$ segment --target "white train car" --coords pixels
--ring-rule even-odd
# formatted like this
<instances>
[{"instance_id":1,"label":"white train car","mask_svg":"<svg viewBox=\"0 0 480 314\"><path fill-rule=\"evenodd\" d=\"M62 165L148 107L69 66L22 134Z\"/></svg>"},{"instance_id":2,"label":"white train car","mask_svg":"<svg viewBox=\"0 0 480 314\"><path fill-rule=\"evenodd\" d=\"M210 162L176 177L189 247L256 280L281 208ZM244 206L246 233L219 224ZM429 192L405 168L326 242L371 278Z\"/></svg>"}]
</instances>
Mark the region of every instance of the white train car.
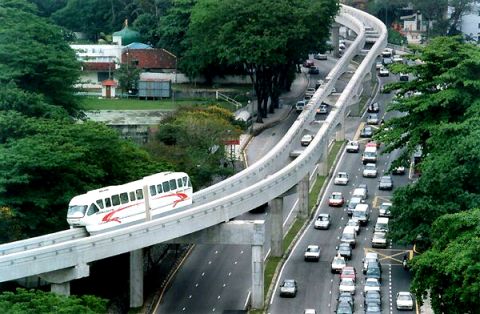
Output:
<instances>
[{"instance_id":1,"label":"white train car","mask_svg":"<svg viewBox=\"0 0 480 314\"><path fill-rule=\"evenodd\" d=\"M144 178L139 180L116 186L111 186L90 191L85 194L76 196L70 201L67 216L67 221L72 228L77 227L85 227L89 233L101 232L143 220L144 221L146 217L146 212L143 188L146 184L148 187L148 196L151 217L191 204L192 202L193 189L189 178L187 174L182 172L161 172Z\"/></svg>"}]
</instances>

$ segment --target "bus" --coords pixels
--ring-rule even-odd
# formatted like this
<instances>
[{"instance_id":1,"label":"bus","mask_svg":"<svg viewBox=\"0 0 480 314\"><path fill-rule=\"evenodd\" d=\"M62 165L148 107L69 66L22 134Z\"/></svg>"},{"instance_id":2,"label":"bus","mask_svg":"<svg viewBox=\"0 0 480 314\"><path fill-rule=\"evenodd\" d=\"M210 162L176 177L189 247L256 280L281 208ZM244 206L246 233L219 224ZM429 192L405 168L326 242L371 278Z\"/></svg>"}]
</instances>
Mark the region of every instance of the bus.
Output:
<instances>
[{"instance_id":1,"label":"bus","mask_svg":"<svg viewBox=\"0 0 480 314\"><path fill-rule=\"evenodd\" d=\"M99 232L140 221L144 221L147 217L145 202L147 196L150 209L150 217L164 213L192 204L193 189L188 174L181 172L162 172L151 175L139 180L115 186L111 186L89 191L87 193L73 197L68 206L67 221L71 228L80 227L85 227L89 233ZM148 194L144 196L143 186L147 186Z\"/></svg>"}]
</instances>

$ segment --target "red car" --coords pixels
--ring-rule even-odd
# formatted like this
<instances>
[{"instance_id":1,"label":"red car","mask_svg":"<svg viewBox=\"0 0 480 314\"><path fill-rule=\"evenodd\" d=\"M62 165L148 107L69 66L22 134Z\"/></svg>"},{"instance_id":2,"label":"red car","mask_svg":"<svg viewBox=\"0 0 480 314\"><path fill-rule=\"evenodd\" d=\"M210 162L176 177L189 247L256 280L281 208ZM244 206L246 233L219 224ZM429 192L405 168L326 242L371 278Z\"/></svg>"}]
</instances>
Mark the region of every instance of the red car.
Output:
<instances>
[{"instance_id":1,"label":"red car","mask_svg":"<svg viewBox=\"0 0 480 314\"><path fill-rule=\"evenodd\" d=\"M347 266L343 268L341 272L340 279L347 278L351 278L354 282L356 279L356 273L355 268L350 266Z\"/></svg>"},{"instance_id":2,"label":"red car","mask_svg":"<svg viewBox=\"0 0 480 314\"><path fill-rule=\"evenodd\" d=\"M314 61L312 60L305 60L303 64L304 67L309 68L313 66L314 66Z\"/></svg>"},{"instance_id":3,"label":"red car","mask_svg":"<svg viewBox=\"0 0 480 314\"><path fill-rule=\"evenodd\" d=\"M344 204L344 198L342 193L340 192L332 192L331 196L329 197L328 204L330 206L343 206Z\"/></svg>"}]
</instances>

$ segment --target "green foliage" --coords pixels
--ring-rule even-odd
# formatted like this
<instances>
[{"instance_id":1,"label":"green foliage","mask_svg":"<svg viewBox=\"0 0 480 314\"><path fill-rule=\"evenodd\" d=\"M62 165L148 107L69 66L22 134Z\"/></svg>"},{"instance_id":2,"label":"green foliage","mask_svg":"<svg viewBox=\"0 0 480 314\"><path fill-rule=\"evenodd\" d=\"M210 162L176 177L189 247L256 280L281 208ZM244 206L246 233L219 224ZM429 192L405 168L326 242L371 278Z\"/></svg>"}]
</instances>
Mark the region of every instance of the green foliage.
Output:
<instances>
[{"instance_id":1,"label":"green foliage","mask_svg":"<svg viewBox=\"0 0 480 314\"><path fill-rule=\"evenodd\" d=\"M32 6L27 4L24 0L12 0L0 2L0 19L2 23L0 30L0 85L7 84L13 84L20 89L30 94L28 97L36 98L34 103L38 106L39 100L48 104L61 107L71 113L76 112L77 104L73 96L73 85L78 79L80 67L76 60L74 52L63 39L63 34L60 28L39 17L32 12ZM27 109L26 114L31 113Z\"/></svg>"},{"instance_id":2,"label":"green foliage","mask_svg":"<svg viewBox=\"0 0 480 314\"><path fill-rule=\"evenodd\" d=\"M138 88L138 82L140 78L141 69L136 67L135 63L132 61L128 63L122 63L119 68L115 70L115 78L119 81L119 86L124 94L127 92L135 95Z\"/></svg>"},{"instance_id":3,"label":"green foliage","mask_svg":"<svg viewBox=\"0 0 480 314\"><path fill-rule=\"evenodd\" d=\"M17 289L16 292L3 292L0 296L0 310L2 313L17 314L46 314L61 313L65 314L70 313L80 313L91 314L106 313L108 301L91 295L87 295L79 297L75 296L66 297L38 290L33 290Z\"/></svg>"},{"instance_id":4,"label":"green foliage","mask_svg":"<svg viewBox=\"0 0 480 314\"><path fill-rule=\"evenodd\" d=\"M388 30L388 42L397 45L402 45L406 43L407 41L406 37L394 29L390 28Z\"/></svg>"}]
</instances>

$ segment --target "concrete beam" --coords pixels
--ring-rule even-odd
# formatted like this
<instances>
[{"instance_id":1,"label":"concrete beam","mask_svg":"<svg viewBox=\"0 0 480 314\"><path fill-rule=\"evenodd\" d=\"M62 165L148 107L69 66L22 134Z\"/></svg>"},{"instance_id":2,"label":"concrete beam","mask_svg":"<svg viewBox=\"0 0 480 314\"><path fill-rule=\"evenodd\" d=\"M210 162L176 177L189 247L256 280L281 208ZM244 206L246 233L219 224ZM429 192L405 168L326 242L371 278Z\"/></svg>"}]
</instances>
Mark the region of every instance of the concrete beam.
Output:
<instances>
[{"instance_id":1,"label":"concrete beam","mask_svg":"<svg viewBox=\"0 0 480 314\"><path fill-rule=\"evenodd\" d=\"M252 289L251 304L252 308L257 309L262 309L264 306L264 260L263 245L252 245Z\"/></svg>"},{"instance_id":2,"label":"concrete beam","mask_svg":"<svg viewBox=\"0 0 480 314\"><path fill-rule=\"evenodd\" d=\"M270 217L271 225L271 250L270 254L276 257L280 257L284 254L283 245L283 197L278 197L271 201Z\"/></svg>"},{"instance_id":3,"label":"concrete beam","mask_svg":"<svg viewBox=\"0 0 480 314\"><path fill-rule=\"evenodd\" d=\"M265 221L261 220L248 221L246 220L234 220L226 223L219 224L197 232L165 242L166 243L181 243L210 244L242 245L263 245L265 241Z\"/></svg>"},{"instance_id":4,"label":"concrete beam","mask_svg":"<svg viewBox=\"0 0 480 314\"><path fill-rule=\"evenodd\" d=\"M39 277L48 282L55 284L59 284L68 283L69 281L89 276L89 265L85 264L80 264L73 267L67 268L54 271L40 274Z\"/></svg>"},{"instance_id":5,"label":"concrete beam","mask_svg":"<svg viewBox=\"0 0 480 314\"><path fill-rule=\"evenodd\" d=\"M56 294L66 296L70 296L70 282L66 282L62 283L57 283L59 284L53 283L51 285L51 292Z\"/></svg>"},{"instance_id":6,"label":"concrete beam","mask_svg":"<svg viewBox=\"0 0 480 314\"><path fill-rule=\"evenodd\" d=\"M143 250L141 249L130 252L130 308L136 308L141 307L143 304L144 273L143 272Z\"/></svg>"},{"instance_id":7,"label":"concrete beam","mask_svg":"<svg viewBox=\"0 0 480 314\"><path fill-rule=\"evenodd\" d=\"M328 146L326 145L324 145L323 149L324 151L321 156L318 165L318 175L323 176L327 176L328 174Z\"/></svg>"},{"instance_id":8,"label":"concrete beam","mask_svg":"<svg viewBox=\"0 0 480 314\"><path fill-rule=\"evenodd\" d=\"M309 173L306 174L298 184L298 216L301 218L307 218L309 213L309 207L308 209L309 199Z\"/></svg>"},{"instance_id":9,"label":"concrete beam","mask_svg":"<svg viewBox=\"0 0 480 314\"><path fill-rule=\"evenodd\" d=\"M337 58L340 56L339 51L339 31L340 25L336 23L333 23L332 26L332 39L333 51L333 55L336 59Z\"/></svg>"}]
</instances>

